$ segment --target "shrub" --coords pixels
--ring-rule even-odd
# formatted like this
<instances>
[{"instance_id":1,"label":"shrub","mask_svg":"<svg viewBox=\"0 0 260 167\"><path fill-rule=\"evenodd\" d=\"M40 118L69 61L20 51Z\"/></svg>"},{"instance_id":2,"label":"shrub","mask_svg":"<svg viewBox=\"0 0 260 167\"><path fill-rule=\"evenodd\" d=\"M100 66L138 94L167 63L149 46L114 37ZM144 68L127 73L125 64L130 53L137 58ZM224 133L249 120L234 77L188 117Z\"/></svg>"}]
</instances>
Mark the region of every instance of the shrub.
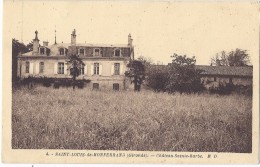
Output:
<instances>
[{"instance_id":1,"label":"shrub","mask_svg":"<svg viewBox=\"0 0 260 167\"><path fill-rule=\"evenodd\" d=\"M77 84L78 88L83 89L84 87L84 81L78 81Z\"/></svg>"},{"instance_id":2,"label":"shrub","mask_svg":"<svg viewBox=\"0 0 260 167\"><path fill-rule=\"evenodd\" d=\"M51 83L49 82L43 82L43 86L48 87L52 86L51 85Z\"/></svg>"},{"instance_id":3,"label":"shrub","mask_svg":"<svg viewBox=\"0 0 260 167\"><path fill-rule=\"evenodd\" d=\"M168 74L166 70L165 72L159 71L153 71L148 74L147 81L147 86L151 88L155 91L157 92L164 91L162 92L166 91L166 88L168 80Z\"/></svg>"},{"instance_id":4,"label":"shrub","mask_svg":"<svg viewBox=\"0 0 260 167\"><path fill-rule=\"evenodd\" d=\"M54 89L59 89L60 85L60 82L59 81L55 81L54 84Z\"/></svg>"}]
</instances>

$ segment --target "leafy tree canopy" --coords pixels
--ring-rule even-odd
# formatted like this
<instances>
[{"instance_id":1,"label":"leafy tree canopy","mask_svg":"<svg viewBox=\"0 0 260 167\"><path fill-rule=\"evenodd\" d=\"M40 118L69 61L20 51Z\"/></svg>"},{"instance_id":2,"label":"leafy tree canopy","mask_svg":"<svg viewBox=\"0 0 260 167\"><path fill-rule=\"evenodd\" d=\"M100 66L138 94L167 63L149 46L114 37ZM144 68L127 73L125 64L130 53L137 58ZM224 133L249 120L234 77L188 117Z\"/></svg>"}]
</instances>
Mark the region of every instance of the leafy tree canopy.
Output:
<instances>
[{"instance_id":1,"label":"leafy tree canopy","mask_svg":"<svg viewBox=\"0 0 260 167\"><path fill-rule=\"evenodd\" d=\"M171 57L173 58L172 62L169 66L168 82L167 87L168 91L171 92L179 91L180 93L185 92L189 93L193 92L197 92L201 90L202 89L202 85L200 81L200 70L195 69L195 65L196 61L195 57L190 58L185 55L179 55L175 53Z\"/></svg>"},{"instance_id":2,"label":"leafy tree canopy","mask_svg":"<svg viewBox=\"0 0 260 167\"><path fill-rule=\"evenodd\" d=\"M130 61L128 65L127 64L128 69L125 73L125 76L129 77L132 81L134 84L134 88L136 91L140 91L141 83L142 85L144 78L145 80L145 68L144 64L141 61L135 60L131 61Z\"/></svg>"},{"instance_id":3,"label":"leafy tree canopy","mask_svg":"<svg viewBox=\"0 0 260 167\"><path fill-rule=\"evenodd\" d=\"M249 65L250 61L249 60L249 56L246 50L238 49L238 48L235 50L233 50L229 52L224 51L220 51L222 52L216 54L216 56L211 58L211 64L215 66L245 66Z\"/></svg>"},{"instance_id":4,"label":"leafy tree canopy","mask_svg":"<svg viewBox=\"0 0 260 167\"><path fill-rule=\"evenodd\" d=\"M20 42L17 40L13 38L12 41L12 77L13 85L14 83L17 79L17 57L19 54L20 53L24 53L29 51L29 49L21 42Z\"/></svg>"},{"instance_id":5,"label":"leafy tree canopy","mask_svg":"<svg viewBox=\"0 0 260 167\"><path fill-rule=\"evenodd\" d=\"M68 65L68 69L65 70L69 70L71 77L72 75L73 81L73 89L75 89L75 85L76 77L78 77L80 74L81 69L83 68L85 64L84 63L77 55L73 54L69 56L69 59L66 64Z\"/></svg>"},{"instance_id":6,"label":"leafy tree canopy","mask_svg":"<svg viewBox=\"0 0 260 167\"><path fill-rule=\"evenodd\" d=\"M20 53L24 53L29 51L29 50L24 44L13 38L12 41L12 54L14 58L16 56Z\"/></svg>"}]
</instances>

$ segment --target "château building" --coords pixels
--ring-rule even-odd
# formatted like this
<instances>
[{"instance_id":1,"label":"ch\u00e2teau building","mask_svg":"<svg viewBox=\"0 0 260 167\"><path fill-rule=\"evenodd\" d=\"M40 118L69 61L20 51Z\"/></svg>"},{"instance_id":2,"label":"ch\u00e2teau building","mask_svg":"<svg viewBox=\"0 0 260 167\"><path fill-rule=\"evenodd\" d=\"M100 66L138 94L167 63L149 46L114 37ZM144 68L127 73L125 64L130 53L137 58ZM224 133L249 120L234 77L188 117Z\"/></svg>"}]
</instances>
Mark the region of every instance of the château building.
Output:
<instances>
[{"instance_id":1,"label":"ch\u00e2teau building","mask_svg":"<svg viewBox=\"0 0 260 167\"><path fill-rule=\"evenodd\" d=\"M117 90L126 88L126 79L124 74L127 68L127 65L130 60L134 58L134 48L132 44L132 39L130 33L128 36L128 44L119 44L115 45L76 43L76 30L74 29L71 35L71 43L56 43L56 36L55 39L55 43L51 45L48 45L48 42L44 41L42 47L39 43L38 33L39 32L35 31L35 37L33 40L33 47L32 51L18 55L18 66L17 75L21 78L25 78L30 76L37 77L60 78L71 78L66 62L68 61L69 55L74 54L81 58L85 65L81 68L80 72L80 76L77 78L90 80L89 87L95 89L115 89Z\"/></svg>"}]
</instances>

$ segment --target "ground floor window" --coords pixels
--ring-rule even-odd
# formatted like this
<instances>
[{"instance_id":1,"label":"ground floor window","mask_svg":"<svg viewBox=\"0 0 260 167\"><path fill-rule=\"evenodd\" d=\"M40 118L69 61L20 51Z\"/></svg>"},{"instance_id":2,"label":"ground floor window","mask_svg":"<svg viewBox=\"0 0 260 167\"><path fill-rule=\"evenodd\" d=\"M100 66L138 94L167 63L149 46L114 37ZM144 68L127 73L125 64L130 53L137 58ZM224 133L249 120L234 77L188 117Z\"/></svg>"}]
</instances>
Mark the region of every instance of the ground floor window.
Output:
<instances>
[{"instance_id":1,"label":"ground floor window","mask_svg":"<svg viewBox=\"0 0 260 167\"><path fill-rule=\"evenodd\" d=\"M115 63L114 66L114 75L120 75L120 63Z\"/></svg>"},{"instance_id":2,"label":"ground floor window","mask_svg":"<svg viewBox=\"0 0 260 167\"><path fill-rule=\"evenodd\" d=\"M44 71L44 62L40 62L39 71L39 73L43 73Z\"/></svg>"},{"instance_id":3,"label":"ground floor window","mask_svg":"<svg viewBox=\"0 0 260 167\"><path fill-rule=\"evenodd\" d=\"M118 83L114 83L113 86L113 90L118 91L119 89L119 84Z\"/></svg>"},{"instance_id":4,"label":"ground floor window","mask_svg":"<svg viewBox=\"0 0 260 167\"><path fill-rule=\"evenodd\" d=\"M60 62L58 64L58 74L64 74L64 63Z\"/></svg>"},{"instance_id":5,"label":"ground floor window","mask_svg":"<svg viewBox=\"0 0 260 167\"><path fill-rule=\"evenodd\" d=\"M99 83L93 83L93 88L94 90L98 90L99 88Z\"/></svg>"},{"instance_id":6,"label":"ground floor window","mask_svg":"<svg viewBox=\"0 0 260 167\"><path fill-rule=\"evenodd\" d=\"M99 75L99 63L94 63L94 73L95 75Z\"/></svg>"},{"instance_id":7,"label":"ground floor window","mask_svg":"<svg viewBox=\"0 0 260 167\"><path fill-rule=\"evenodd\" d=\"M30 64L27 60L26 65L26 73L29 73Z\"/></svg>"},{"instance_id":8,"label":"ground floor window","mask_svg":"<svg viewBox=\"0 0 260 167\"><path fill-rule=\"evenodd\" d=\"M81 64L80 67L80 75L84 75L85 71L84 73L84 69L85 65Z\"/></svg>"}]
</instances>

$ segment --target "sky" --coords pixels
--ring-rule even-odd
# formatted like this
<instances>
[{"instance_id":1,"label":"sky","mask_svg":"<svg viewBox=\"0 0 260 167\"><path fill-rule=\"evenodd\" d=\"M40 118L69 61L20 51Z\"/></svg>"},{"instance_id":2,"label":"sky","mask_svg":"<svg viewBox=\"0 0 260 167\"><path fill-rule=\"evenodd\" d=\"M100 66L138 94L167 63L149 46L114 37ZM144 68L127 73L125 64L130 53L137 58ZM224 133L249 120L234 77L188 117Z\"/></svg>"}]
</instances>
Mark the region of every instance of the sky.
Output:
<instances>
[{"instance_id":1,"label":"sky","mask_svg":"<svg viewBox=\"0 0 260 167\"><path fill-rule=\"evenodd\" d=\"M57 42L70 43L70 35L73 29L76 29L77 35L77 43L127 44L128 34L131 33L135 50L135 57L143 56L152 59L154 63L159 63L168 64L172 60L170 56L174 53L190 56L195 56L199 65L209 65L211 57L222 50L229 51L239 48L247 50L251 57L258 56L258 48L259 38L258 9L255 3L236 2L222 3L212 2L208 3L202 2L152 1L85 1L81 0L75 1L39 1L35 2L26 0L8 0L4 2L4 10L13 13L7 21L11 24L10 32L12 37L27 44L33 39L37 29L40 42L49 40L49 44L54 44L54 32L56 29Z\"/></svg>"}]
</instances>

